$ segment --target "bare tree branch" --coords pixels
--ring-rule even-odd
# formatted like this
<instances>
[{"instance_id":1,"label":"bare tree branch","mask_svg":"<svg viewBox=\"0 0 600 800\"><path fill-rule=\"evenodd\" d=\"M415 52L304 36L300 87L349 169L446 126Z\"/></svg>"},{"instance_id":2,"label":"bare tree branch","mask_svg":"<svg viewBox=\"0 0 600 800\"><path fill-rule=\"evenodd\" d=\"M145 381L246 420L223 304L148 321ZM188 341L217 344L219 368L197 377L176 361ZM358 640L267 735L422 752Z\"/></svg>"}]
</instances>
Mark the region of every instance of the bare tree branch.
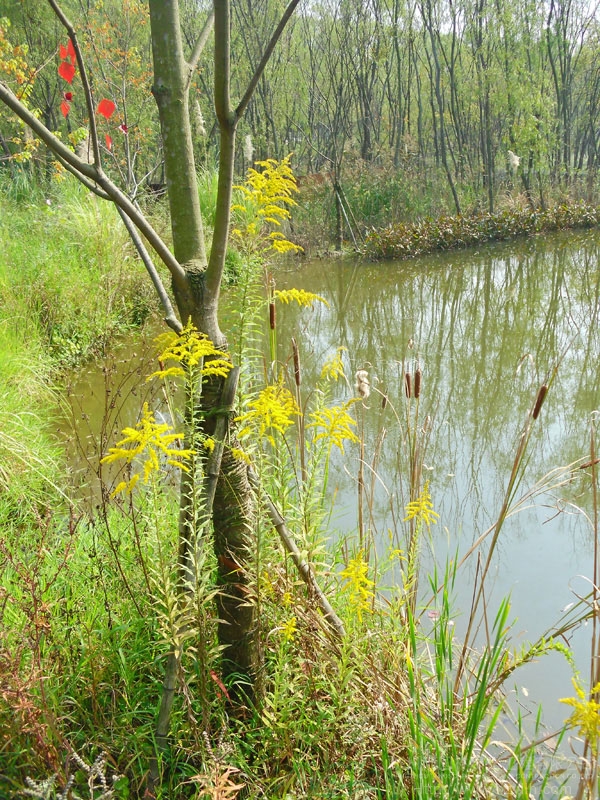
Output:
<instances>
[{"instance_id":1,"label":"bare tree branch","mask_svg":"<svg viewBox=\"0 0 600 800\"><path fill-rule=\"evenodd\" d=\"M183 327L176 315L167 292L152 260L137 230L130 219L121 208L117 206L119 214L140 257L147 271L161 302L165 315L165 321L168 326L173 329L176 333L180 333Z\"/></svg>"},{"instance_id":2,"label":"bare tree branch","mask_svg":"<svg viewBox=\"0 0 600 800\"><path fill-rule=\"evenodd\" d=\"M189 70L189 74L186 83L186 91L189 90L192 78L197 66L200 57L203 51L209 36L214 26L214 7L212 7L208 17L195 45L187 65Z\"/></svg>"},{"instance_id":3,"label":"bare tree branch","mask_svg":"<svg viewBox=\"0 0 600 800\"><path fill-rule=\"evenodd\" d=\"M316 599L319 606L323 612L330 629L340 640L346 636L345 628L342 621L336 613L318 583L310 564L305 560L295 542L291 533L285 524L285 521L278 509L264 490L257 475L250 466L248 472L249 481L255 491L262 494L272 525L277 531L285 549L290 555L300 575Z\"/></svg>"},{"instance_id":4,"label":"bare tree branch","mask_svg":"<svg viewBox=\"0 0 600 800\"><path fill-rule=\"evenodd\" d=\"M274 49L290 18L301 0L290 0L288 5L262 56L261 60L250 81L245 93L235 111L236 119L239 119L244 112L249 102L264 71Z\"/></svg>"}]
</instances>

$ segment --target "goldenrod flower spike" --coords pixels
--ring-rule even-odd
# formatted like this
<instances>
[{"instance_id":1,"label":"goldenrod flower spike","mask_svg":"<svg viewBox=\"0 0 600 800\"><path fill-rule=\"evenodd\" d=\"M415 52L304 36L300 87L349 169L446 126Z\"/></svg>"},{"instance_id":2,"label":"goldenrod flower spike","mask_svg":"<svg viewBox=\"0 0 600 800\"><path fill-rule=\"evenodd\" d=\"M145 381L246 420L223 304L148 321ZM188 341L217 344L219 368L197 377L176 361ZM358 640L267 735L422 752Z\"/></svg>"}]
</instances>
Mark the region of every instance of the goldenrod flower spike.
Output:
<instances>
[{"instance_id":1,"label":"goldenrod flower spike","mask_svg":"<svg viewBox=\"0 0 600 800\"><path fill-rule=\"evenodd\" d=\"M336 381L340 378L344 378L345 376L342 354L347 348L341 346L337 348L336 353L333 357L325 362L321 371L320 378L323 379Z\"/></svg>"},{"instance_id":2,"label":"goldenrod flower spike","mask_svg":"<svg viewBox=\"0 0 600 800\"><path fill-rule=\"evenodd\" d=\"M186 372L200 365L203 377L212 376L226 377L232 366L227 354L217 349L209 338L204 334L200 333L190 320L179 334L172 332L164 333L156 339L161 351L157 359L162 362L174 361L182 366L173 366L154 372L149 378L157 377L162 378L170 376L185 376Z\"/></svg>"},{"instance_id":3,"label":"goldenrod flower spike","mask_svg":"<svg viewBox=\"0 0 600 800\"><path fill-rule=\"evenodd\" d=\"M121 460L131 463L138 457L145 456L145 460L141 471L133 474L130 480L119 483L112 495L113 496L125 490L130 494L142 476L144 483L147 483L152 473L160 470L160 454L164 457L167 464L185 471L189 471L188 466L184 463L192 454L193 450L184 450L177 447L172 447L173 443L184 439L183 434L168 432L173 430L171 426L166 423L156 424L153 412L149 409L148 404L144 403L141 418L135 428L127 427L122 430L124 438L113 447L109 448L109 454L101 459L101 463L110 463Z\"/></svg>"},{"instance_id":4,"label":"goldenrod flower spike","mask_svg":"<svg viewBox=\"0 0 600 800\"><path fill-rule=\"evenodd\" d=\"M281 630L282 637L285 641L290 642L295 638L297 631L297 618L293 616L285 622Z\"/></svg>"},{"instance_id":5,"label":"goldenrod flower spike","mask_svg":"<svg viewBox=\"0 0 600 800\"><path fill-rule=\"evenodd\" d=\"M294 288L286 290L276 290L274 293L274 297L279 300L288 304L292 301L296 301L300 307L312 307L315 302L320 302L329 307L329 304L327 300L321 296L301 289Z\"/></svg>"},{"instance_id":6,"label":"goldenrod flower spike","mask_svg":"<svg viewBox=\"0 0 600 800\"><path fill-rule=\"evenodd\" d=\"M433 506L429 490L429 481L427 481L424 486L420 496L415 500L408 503L405 508L406 516L403 521L407 521L414 519L423 523L429 529L432 524L436 524L439 514L433 510Z\"/></svg>"},{"instance_id":7,"label":"goldenrod flower spike","mask_svg":"<svg viewBox=\"0 0 600 800\"><path fill-rule=\"evenodd\" d=\"M309 414L312 421L307 427L316 429L315 442L321 439L329 440L329 451L335 446L344 454L344 441L356 443L360 441L352 427L357 424L347 411L357 399L353 399L340 406L322 409Z\"/></svg>"},{"instance_id":8,"label":"goldenrod flower spike","mask_svg":"<svg viewBox=\"0 0 600 800\"><path fill-rule=\"evenodd\" d=\"M349 601L358 618L359 622L362 621L362 613L365 611L371 611L371 600L374 596L372 589L375 582L368 578L368 564L364 558L364 552L362 551L354 558L349 560L347 567L339 574L344 580L343 590L349 593Z\"/></svg>"},{"instance_id":9,"label":"goldenrod flower spike","mask_svg":"<svg viewBox=\"0 0 600 800\"><path fill-rule=\"evenodd\" d=\"M262 170L250 168L244 185L234 187L242 192L249 208L239 204L232 205L232 210L239 210L246 214L254 212L258 218L258 224L251 220L246 225L245 230L236 227L232 229L232 235L240 239L260 239L265 222L280 227L281 221L289 219L291 215L288 207L296 205L293 194L299 192L290 165L291 154L279 162L274 159L256 162L256 166ZM280 253L303 251L301 247L289 241L282 233L278 231L263 235L264 240L268 245L267 249L271 248Z\"/></svg>"},{"instance_id":10,"label":"goldenrod flower spike","mask_svg":"<svg viewBox=\"0 0 600 800\"><path fill-rule=\"evenodd\" d=\"M578 728L580 733L590 744L594 757L597 757L600 738L600 704L592 697L597 697L600 690L600 683L593 687L590 699L587 698L583 689L574 677L573 682L577 697L560 699L560 702L572 706L574 710L566 723L568 727Z\"/></svg>"},{"instance_id":11,"label":"goldenrod flower spike","mask_svg":"<svg viewBox=\"0 0 600 800\"><path fill-rule=\"evenodd\" d=\"M274 446L274 438L268 431L275 430L284 435L286 429L294 423L294 417L300 415L300 411L294 398L288 389L278 384L268 386L260 392L257 398L248 404L250 410L237 417L237 421L244 423L244 427L239 433L240 437L246 435L252 428L258 427L258 433L260 437L265 436Z\"/></svg>"}]
</instances>

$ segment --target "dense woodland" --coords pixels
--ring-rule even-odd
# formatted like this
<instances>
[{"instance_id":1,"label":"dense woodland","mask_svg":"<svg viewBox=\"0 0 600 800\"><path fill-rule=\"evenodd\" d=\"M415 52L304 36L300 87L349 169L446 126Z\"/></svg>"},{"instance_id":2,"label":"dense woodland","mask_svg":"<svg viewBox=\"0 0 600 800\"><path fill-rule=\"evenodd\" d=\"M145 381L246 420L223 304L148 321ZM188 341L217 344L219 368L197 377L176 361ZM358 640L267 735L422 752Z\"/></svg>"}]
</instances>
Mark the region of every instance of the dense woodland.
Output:
<instances>
[{"instance_id":1,"label":"dense woodland","mask_svg":"<svg viewBox=\"0 0 600 800\"><path fill-rule=\"evenodd\" d=\"M238 131L237 173L255 159L280 158L293 150L296 173L314 185L324 181L337 189L340 216L378 222L442 211L457 213L495 209L519 190L522 202L543 206L557 191L562 198L573 192L593 202L598 162L598 129L600 122L600 40L595 5L578 0L520 3L484 0L330 0L302 3L265 70ZM111 132L115 169L123 173L128 187L165 182L151 91L151 60L147 4L133 0L123 3L107 2L66 2L64 6L86 33L82 43L92 63L94 87L117 102L118 121L128 133ZM58 75L48 43L61 38L49 7L33 0L2 0L0 14L12 22L3 34L14 44L27 44L27 64L39 71L30 100L49 127L80 140L79 125L85 125L83 99L74 92L71 111L66 120L61 114L65 85ZM232 95L242 93L284 4L275 0L233 2ZM197 162L212 165L219 135L211 99L212 60L207 52L195 76L191 98ZM183 32L191 47L201 28L200 2L182 3ZM0 140L6 168L20 131L1 111Z\"/></svg>"}]
</instances>

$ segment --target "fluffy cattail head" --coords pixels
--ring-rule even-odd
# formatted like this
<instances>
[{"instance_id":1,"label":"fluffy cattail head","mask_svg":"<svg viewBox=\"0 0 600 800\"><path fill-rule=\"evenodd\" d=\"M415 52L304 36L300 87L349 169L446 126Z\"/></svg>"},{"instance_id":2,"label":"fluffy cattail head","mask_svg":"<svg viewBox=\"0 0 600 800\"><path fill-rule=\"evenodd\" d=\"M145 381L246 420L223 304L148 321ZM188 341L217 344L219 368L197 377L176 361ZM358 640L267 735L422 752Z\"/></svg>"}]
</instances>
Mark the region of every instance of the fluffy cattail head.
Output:
<instances>
[{"instance_id":1,"label":"fluffy cattail head","mask_svg":"<svg viewBox=\"0 0 600 800\"><path fill-rule=\"evenodd\" d=\"M355 377L356 381L355 386L356 391L358 395L361 399L367 399L370 395L371 387L368 378L368 371L361 369L356 372Z\"/></svg>"},{"instance_id":2,"label":"fluffy cattail head","mask_svg":"<svg viewBox=\"0 0 600 800\"><path fill-rule=\"evenodd\" d=\"M253 161L254 147L252 141L251 135L247 134L244 140L243 151L246 161L251 162Z\"/></svg>"}]
</instances>

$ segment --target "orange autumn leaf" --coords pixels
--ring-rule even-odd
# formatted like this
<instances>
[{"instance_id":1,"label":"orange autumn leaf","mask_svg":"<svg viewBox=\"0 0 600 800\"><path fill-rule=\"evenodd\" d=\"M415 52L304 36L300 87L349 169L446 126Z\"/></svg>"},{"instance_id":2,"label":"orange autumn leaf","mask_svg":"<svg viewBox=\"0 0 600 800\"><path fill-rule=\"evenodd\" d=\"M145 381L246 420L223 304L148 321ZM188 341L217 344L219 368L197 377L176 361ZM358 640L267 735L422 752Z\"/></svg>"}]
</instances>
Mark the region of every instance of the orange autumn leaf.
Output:
<instances>
[{"instance_id":1,"label":"orange autumn leaf","mask_svg":"<svg viewBox=\"0 0 600 800\"><path fill-rule=\"evenodd\" d=\"M72 83L75 75L75 68L73 64L68 61L62 61L58 69L58 73L64 80L70 84Z\"/></svg>"},{"instance_id":2,"label":"orange autumn leaf","mask_svg":"<svg viewBox=\"0 0 600 800\"><path fill-rule=\"evenodd\" d=\"M97 108L97 113L103 116L108 120L112 115L115 111L116 107L115 103L110 100L105 98L100 101Z\"/></svg>"},{"instance_id":3,"label":"orange autumn leaf","mask_svg":"<svg viewBox=\"0 0 600 800\"><path fill-rule=\"evenodd\" d=\"M69 102L65 101L62 101L60 105L60 110L62 114L65 118L68 116L70 110L70 106Z\"/></svg>"},{"instance_id":4,"label":"orange autumn leaf","mask_svg":"<svg viewBox=\"0 0 600 800\"><path fill-rule=\"evenodd\" d=\"M74 48L70 38L67 46L61 45L59 46L59 50L60 58L64 61L69 60L72 65L74 65L76 60L76 56Z\"/></svg>"}]
</instances>

